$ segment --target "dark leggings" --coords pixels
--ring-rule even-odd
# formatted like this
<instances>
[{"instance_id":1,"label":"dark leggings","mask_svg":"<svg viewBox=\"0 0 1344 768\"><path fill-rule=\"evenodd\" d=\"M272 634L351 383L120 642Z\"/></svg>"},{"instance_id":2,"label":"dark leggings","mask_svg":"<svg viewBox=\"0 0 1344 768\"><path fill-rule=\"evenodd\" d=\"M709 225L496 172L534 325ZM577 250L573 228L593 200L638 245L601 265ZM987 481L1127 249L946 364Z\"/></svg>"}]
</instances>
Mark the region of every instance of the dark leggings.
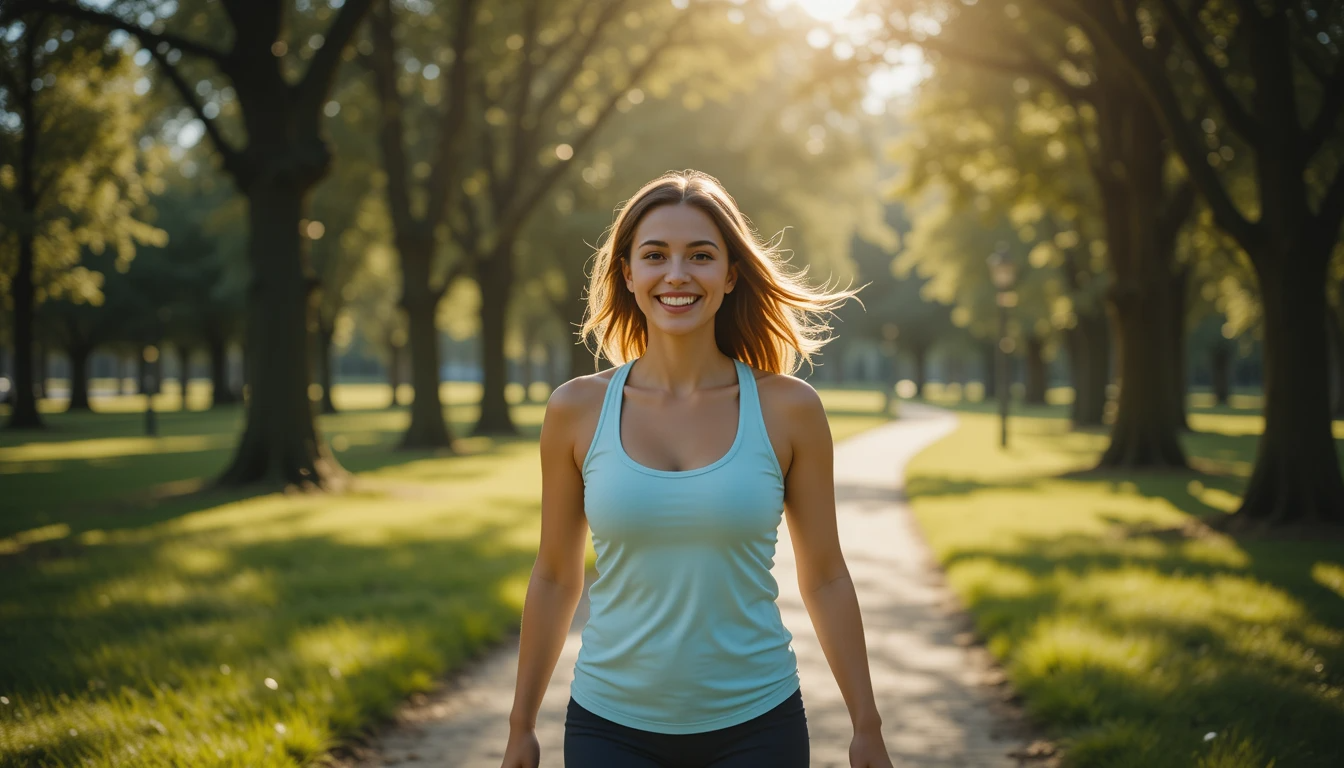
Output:
<instances>
[{"instance_id":1,"label":"dark leggings","mask_svg":"<svg viewBox=\"0 0 1344 768\"><path fill-rule=\"evenodd\" d=\"M797 690L786 700L771 710L748 721L722 729L690 734L661 734L620 725L586 710L570 698L565 723L564 754L566 768L808 768L810 758L808 729L801 691Z\"/></svg>"}]
</instances>

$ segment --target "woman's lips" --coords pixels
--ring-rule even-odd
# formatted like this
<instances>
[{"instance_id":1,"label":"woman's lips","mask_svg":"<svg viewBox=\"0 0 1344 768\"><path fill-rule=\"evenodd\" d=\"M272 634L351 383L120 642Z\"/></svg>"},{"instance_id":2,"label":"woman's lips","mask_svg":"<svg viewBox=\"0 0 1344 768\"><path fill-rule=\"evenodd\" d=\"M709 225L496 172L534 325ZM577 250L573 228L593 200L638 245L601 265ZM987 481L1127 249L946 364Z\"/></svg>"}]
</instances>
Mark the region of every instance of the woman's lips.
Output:
<instances>
[{"instance_id":1,"label":"woman's lips","mask_svg":"<svg viewBox=\"0 0 1344 768\"><path fill-rule=\"evenodd\" d=\"M698 304L702 297L698 296L694 296L694 301L688 304L680 305L671 305L664 303L661 299L661 295L654 299L664 310L671 314L681 314L690 311ZM683 294L682 296L691 296Z\"/></svg>"}]
</instances>

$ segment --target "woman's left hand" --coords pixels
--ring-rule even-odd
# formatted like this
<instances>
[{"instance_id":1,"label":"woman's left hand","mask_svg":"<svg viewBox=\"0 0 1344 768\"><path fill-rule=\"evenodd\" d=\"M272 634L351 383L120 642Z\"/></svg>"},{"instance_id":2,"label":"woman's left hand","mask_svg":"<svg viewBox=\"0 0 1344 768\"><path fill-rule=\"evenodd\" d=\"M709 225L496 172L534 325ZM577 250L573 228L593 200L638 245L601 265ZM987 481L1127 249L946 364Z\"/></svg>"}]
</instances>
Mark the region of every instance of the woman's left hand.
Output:
<instances>
[{"instance_id":1,"label":"woman's left hand","mask_svg":"<svg viewBox=\"0 0 1344 768\"><path fill-rule=\"evenodd\" d=\"M880 731L868 731L856 731L850 745L849 754L851 768L894 768L889 757Z\"/></svg>"}]
</instances>

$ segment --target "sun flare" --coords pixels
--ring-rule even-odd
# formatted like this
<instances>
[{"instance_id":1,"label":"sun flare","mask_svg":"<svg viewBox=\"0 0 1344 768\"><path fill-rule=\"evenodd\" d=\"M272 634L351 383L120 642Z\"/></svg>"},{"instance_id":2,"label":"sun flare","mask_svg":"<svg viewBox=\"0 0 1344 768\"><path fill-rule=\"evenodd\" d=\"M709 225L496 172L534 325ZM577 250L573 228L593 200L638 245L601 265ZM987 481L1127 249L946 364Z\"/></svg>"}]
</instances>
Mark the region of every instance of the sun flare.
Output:
<instances>
[{"instance_id":1,"label":"sun flare","mask_svg":"<svg viewBox=\"0 0 1344 768\"><path fill-rule=\"evenodd\" d=\"M857 0L793 0L796 4L816 19L829 22L839 21L849 15L857 3Z\"/></svg>"}]
</instances>

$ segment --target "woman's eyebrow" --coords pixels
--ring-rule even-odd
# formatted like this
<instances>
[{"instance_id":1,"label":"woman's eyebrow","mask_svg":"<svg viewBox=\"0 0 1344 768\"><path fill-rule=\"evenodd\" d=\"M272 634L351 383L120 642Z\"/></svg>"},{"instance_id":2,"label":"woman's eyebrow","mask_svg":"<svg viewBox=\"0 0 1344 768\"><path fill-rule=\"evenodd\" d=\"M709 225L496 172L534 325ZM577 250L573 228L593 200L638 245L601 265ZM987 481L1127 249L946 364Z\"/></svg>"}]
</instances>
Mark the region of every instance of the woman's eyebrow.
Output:
<instances>
[{"instance_id":1,"label":"woman's eyebrow","mask_svg":"<svg viewBox=\"0 0 1344 768\"><path fill-rule=\"evenodd\" d=\"M709 246L718 250L719 246L712 241L704 240L699 240L688 243L688 247L705 246ZM639 247L651 246L662 247L669 247L667 242L652 239L642 242Z\"/></svg>"}]
</instances>

